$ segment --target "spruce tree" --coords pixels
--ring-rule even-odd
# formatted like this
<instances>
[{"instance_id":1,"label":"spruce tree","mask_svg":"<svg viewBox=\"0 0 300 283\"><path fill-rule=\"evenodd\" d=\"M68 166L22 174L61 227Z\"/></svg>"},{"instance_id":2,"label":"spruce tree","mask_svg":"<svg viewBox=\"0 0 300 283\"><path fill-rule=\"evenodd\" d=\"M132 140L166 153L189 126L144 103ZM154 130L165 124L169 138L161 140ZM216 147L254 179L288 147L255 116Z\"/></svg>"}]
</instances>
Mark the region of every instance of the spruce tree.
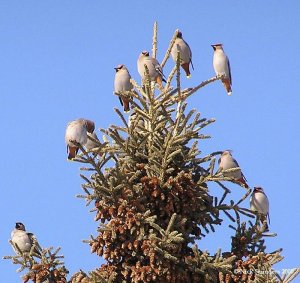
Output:
<instances>
[{"instance_id":1,"label":"spruce tree","mask_svg":"<svg viewBox=\"0 0 300 283\"><path fill-rule=\"evenodd\" d=\"M34 253L35 244L30 252L14 256L7 256L13 263L21 265L20 270L29 270L23 277L23 282L81 282L217 282L291 282L300 271L299 267L281 277L273 270L273 265L282 260L281 250L266 252L265 237L276 236L268 231L266 219L261 222L258 213L249 210L249 199L252 189L224 175L225 170L217 170L216 161L222 151L216 151L204 156L199 152L199 143L210 137L205 128L216 120L203 118L197 110L187 110L188 98L207 85L221 79L220 75L202 82L196 87L182 89L181 80L180 57L178 52L177 61L169 75L163 89L159 89L151 82L146 68L146 78L141 85L131 80L135 90L117 94L129 99L132 104L132 114L128 120L119 109L114 109L120 120L120 124L111 126L107 129L100 129L103 135L103 143L90 137L98 146L90 150L80 146L81 152L74 161L84 164L82 177L84 181L82 188L84 193L78 197L85 199L95 213L95 220L98 224L98 230L86 241L93 252L107 261L95 270L87 272L81 271L74 274L67 280L67 270L58 254L58 250L42 249L41 257ZM222 225L224 218L228 218L233 223L229 226L233 229L231 251L216 250L214 255L200 249L201 241L205 236L213 239L216 226ZM243 198L236 200L230 199L231 193L229 187L231 183L237 183L244 192ZM176 29L161 65L163 67L169 58L178 31ZM157 50L157 24L154 28L152 55L155 59ZM222 197L217 197L210 192L211 183L216 183L220 188ZM240 170L236 168L227 171Z\"/></svg>"}]
</instances>

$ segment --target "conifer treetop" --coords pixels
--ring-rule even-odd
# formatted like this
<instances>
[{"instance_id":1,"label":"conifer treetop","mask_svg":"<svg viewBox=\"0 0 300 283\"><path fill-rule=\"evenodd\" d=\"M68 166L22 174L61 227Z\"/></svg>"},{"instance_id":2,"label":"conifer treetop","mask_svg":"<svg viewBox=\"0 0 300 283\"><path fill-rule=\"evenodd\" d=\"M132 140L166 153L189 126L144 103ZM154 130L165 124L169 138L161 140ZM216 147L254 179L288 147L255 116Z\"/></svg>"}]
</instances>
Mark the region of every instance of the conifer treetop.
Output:
<instances>
[{"instance_id":1,"label":"conifer treetop","mask_svg":"<svg viewBox=\"0 0 300 283\"><path fill-rule=\"evenodd\" d=\"M134 90L116 94L130 99L133 109L128 121L119 109L114 109L120 120L120 125L112 125L106 129L100 129L103 141L94 140L98 147L88 150L79 144L81 152L74 160L84 164L82 177L84 181L82 185L83 194L77 196L84 199L95 215L94 220L98 225L97 232L86 241L93 252L106 261L98 268L89 272L80 271L72 275L68 282L225 282L291 282L300 271L299 267L282 277L273 269L273 265L283 259L280 249L270 253L266 252L265 237L273 237L277 235L268 231L266 221L261 222L258 213L249 209L248 201L252 190L225 174L241 169L237 167L228 170L216 169L216 159L224 150L218 150L206 155L199 150L199 143L211 137L202 131L216 119L204 119L196 109L188 110L188 98L195 93L214 81L222 80L223 76L215 76L198 84L194 87L181 89L180 55L178 51L177 61L166 79L163 89L159 89L150 79L149 72L145 65L145 78L140 86L135 79L131 80ZM214 238L214 232L218 233L225 217L231 221L230 226L233 232L230 252L219 249L213 254L206 252L200 244L203 237ZM178 31L176 29L160 66L164 67L170 56ZM243 195L239 200L231 200L231 191L228 185L237 184ZM155 59L158 49L157 24L155 22L152 45L152 55ZM48 264L40 258L35 264L23 266L29 270L25 277L35 272L33 265L38 263L42 269ZM220 196L213 195L209 188L214 184L220 188ZM14 263L24 265L25 257L16 262L14 257L10 257ZM55 282L67 282L65 277ZM47 274L43 279L54 278ZM29 253L29 258L34 259Z\"/></svg>"}]
</instances>

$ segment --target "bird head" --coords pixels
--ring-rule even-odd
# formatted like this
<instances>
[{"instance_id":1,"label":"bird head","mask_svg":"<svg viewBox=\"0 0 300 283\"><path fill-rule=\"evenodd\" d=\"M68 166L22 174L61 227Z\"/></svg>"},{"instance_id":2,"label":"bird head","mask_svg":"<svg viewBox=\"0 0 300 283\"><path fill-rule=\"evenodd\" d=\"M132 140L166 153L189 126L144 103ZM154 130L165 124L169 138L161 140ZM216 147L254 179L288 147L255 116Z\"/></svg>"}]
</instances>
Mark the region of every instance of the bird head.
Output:
<instances>
[{"instance_id":1,"label":"bird head","mask_svg":"<svg viewBox=\"0 0 300 283\"><path fill-rule=\"evenodd\" d=\"M19 230L25 231L25 227L23 223L19 222L17 222L15 226L16 229Z\"/></svg>"},{"instance_id":2,"label":"bird head","mask_svg":"<svg viewBox=\"0 0 300 283\"><path fill-rule=\"evenodd\" d=\"M85 118L87 132L92 133L93 133L93 132L95 129L95 125L93 121L86 119Z\"/></svg>"},{"instance_id":3,"label":"bird head","mask_svg":"<svg viewBox=\"0 0 300 283\"><path fill-rule=\"evenodd\" d=\"M220 43L215 44L211 45L214 50L222 50L223 49L222 46L224 46Z\"/></svg>"},{"instance_id":4,"label":"bird head","mask_svg":"<svg viewBox=\"0 0 300 283\"><path fill-rule=\"evenodd\" d=\"M230 153L233 151L229 150L225 150L225 152L224 150L221 156L226 156L231 155L229 156L233 155Z\"/></svg>"},{"instance_id":5,"label":"bird head","mask_svg":"<svg viewBox=\"0 0 300 283\"><path fill-rule=\"evenodd\" d=\"M177 38L182 38L182 32L179 30L178 29Z\"/></svg>"},{"instance_id":6,"label":"bird head","mask_svg":"<svg viewBox=\"0 0 300 283\"><path fill-rule=\"evenodd\" d=\"M149 52L145 50L144 51L143 50L141 54L147 57L149 57Z\"/></svg>"},{"instance_id":7,"label":"bird head","mask_svg":"<svg viewBox=\"0 0 300 283\"><path fill-rule=\"evenodd\" d=\"M263 193L264 192L262 187L256 186L258 187L254 187L254 191L252 192L259 192Z\"/></svg>"},{"instance_id":8,"label":"bird head","mask_svg":"<svg viewBox=\"0 0 300 283\"><path fill-rule=\"evenodd\" d=\"M123 68L125 66L122 64L118 64L120 65L116 65L118 66L114 68L116 71L117 72Z\"/></svg>"}]
</instances>

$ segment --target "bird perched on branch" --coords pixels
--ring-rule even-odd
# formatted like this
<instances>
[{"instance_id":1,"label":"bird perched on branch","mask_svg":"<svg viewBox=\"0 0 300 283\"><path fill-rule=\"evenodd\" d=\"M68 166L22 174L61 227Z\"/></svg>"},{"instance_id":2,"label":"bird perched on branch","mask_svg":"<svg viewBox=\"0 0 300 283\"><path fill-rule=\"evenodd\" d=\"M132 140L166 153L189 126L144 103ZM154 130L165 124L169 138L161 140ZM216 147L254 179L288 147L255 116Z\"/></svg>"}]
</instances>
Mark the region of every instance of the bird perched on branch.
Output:
<instances>
[{"instance_id":1,"label":"bird perched on branch","mask_svg":"<svg viewBox=\"0 0 300 283\"><path fill-rule=\"evenodd\" d=\"M41 249L37 242L37 240L33 233L26 232L26 230L24 224L20 222L17 222L14 229L11 233L11 240L13 244L13 248L17 255L18 254L26 252L30 252L33 246L34 244L35 246L33 252L39 255L41 255L40 251Z\"/></svg>"},{"instance_id":2,"label":"bird perched on branch","mask_svg":"<svg viewBox=\"0 0 300 283\"><path fill-rule=\"evenodd\" d=\"M219 166L219 170L223 170L222 171L234 168L239 168L239 165L237 161L233 158L230 150L227 150L223 152L218 162ZM224 172L223 175L225 177L231 178L242 184L247 188L249 187L243 174L241 170L242 169L240 169L230 172Z\"/></svg>"},{"instance_id":3,"label":"bird perched on branch","mask_svg":"<svg viewBox=\"0 0 300 283\"><path fill-rule=\"evenodd\" d=\"M70 122L67 126L65 137L65 140L67 145L68 159L71 160L75 157L78 152L80 144L82 146L86 145L87 139L87 132L89 133L93 133L95 126L94 122L90 120L80 118L80 119L75 120Z\"/></svg>"},{"instance_id":4,"label":"bird perched on branch","mask_svg":"<svg viewBox=\"0 0 300 283\"><path fill-rule=\"evenodd\" d=\"M114 83L114 93L120 95L119 98L121 105L123 106L124 112L129 112L130 110L129 103L129 99L123 95L122 96L122 92L129 91L133 90L133 86L130 81L131 77L125 65L121 64L114 68L116 71Z\"/></svg>"},{"instance_id":5,"label":"bird perched on branch","mask_svg":"<svg viewBox=\"0 0 300 283\"><path fill-rule=\"evenodd\" d=\"M145 78L145 65L146 65L149 71L150 80L157 83L161 89L163 87L162 84L163 81L166 82L163 73L162 68L157 60L157 59L150 57L148 51L142 51L138 58L137 65L138 71L141 77L143 82L144 82Z\"/></svg>"},{"instance_id":6,"label":"bird perched on branch","mask_svg":"<svg viewBox=\"0 0 300 283\"><path fill-rule=\"evenodd\" d=\"M261 213L261 222L262 222L268 218L268 221L270 225L269 208L269 202L267 197L265 193L264 192L263 188L259 187L254 187L254 189L250 199L250 209L259 213L260 215Z\"/></svg>"},{"instance_id":7,"label":"bird perched on branch","mask_svg":"<svg viewBox=\"0 0 300 283\"><path fill-rule=\"evenodd\" d=\"M232 90L231 88L232 82L230 65L229 60L223 49L223 48L222 44L218 43L219 44L213 44L212 46L214 50L213 61L213 65L216 75L223 76L225 77L223 79L222 77L222 82L226 90L228 95L232 95Z\"/></svg>"},{"instance_id":8,"label":"bird perched on branch","mask_svg":"<svg viewBox=\"0 0 300 283\"><path fill-rule=\"evenodd\" d=\"M178 31L176 39L173 47L172 48L171 53L172 57L175 62L177 61L177 55L179 50L180 60L180 62L181 66L185 72L186 73L186 77L188 78L192 77L191 76L189 67L191 63L191 65L194 71L194 68L192 62L192 54L191 50L189 46L185 41L182 36L182 32L180 31Z\"/></svg>"}]
</instances>

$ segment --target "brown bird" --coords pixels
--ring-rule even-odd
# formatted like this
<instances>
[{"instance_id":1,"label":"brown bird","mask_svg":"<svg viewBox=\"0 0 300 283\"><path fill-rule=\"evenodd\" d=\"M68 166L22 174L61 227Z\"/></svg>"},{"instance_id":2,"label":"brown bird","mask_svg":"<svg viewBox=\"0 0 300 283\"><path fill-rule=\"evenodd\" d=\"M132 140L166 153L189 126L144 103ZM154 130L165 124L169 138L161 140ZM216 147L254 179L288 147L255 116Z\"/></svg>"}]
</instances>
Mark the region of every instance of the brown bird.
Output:
<instances>
[{"instance_id":1,"label":"brown bird","mask_svg":"<svg viewBox=\"0 0 300 283\"><path fill-rule=\"evenodd\" d=\"M178 51L179 51L181 63L181 67L182 67L186 74L186 77L189 78L191 77L190 68L189 70L190 63L194 71L194 68L192 62L192 54L191 50L189 46L184 40L182 37L182 32L180 31L178 31L176 39L173 47L171 51L171 54L174 61L176 62L177 58Z\"/></svg>"},{"instance_id":2,"label":"brown bird","mask_svg":"<svg viewBox=\"0 0 300 283\"><path fill-rule=\"evenodd\" d=\"M263 222L267 216L268 220L269 224L270 224L269 210L269 202L267 197L264 191L261 187L254 187L254 189L250 199L250 208L252 211L256 211L264 217L261 217L261 221Z\"/></svg>"},{"instance_id":3,"label":"brown bird","mask_svg":"<svg viewBox=\"0 0 300 283\"><path fill-rule=\"evenodd\" d=\"M138 71L142 79L143 82L145 78L145 65L146 65L149 71L150 80L157 83L161 89L162 87L163 89L162 82L166 82L164 78L164 75L161 67L157 59L150 57L148 51L142 51L138 59L137 64Z\"/></svg>"},{"instance_id":4,"label":"brown bird","mask_svg":"<svg viewBox=\"0 0 300 283\"><path fill-rule=\"evenodd\" d=\"M130 91L133 89L133 85L130 81L131 77L125 65L121 64L114 68L116 71L114 83L114 92L115 94L119 94L126 91ZM129 103L129 99L124 96L120 95L119 98L121 105L123 106L124 112L129 112L130 110Z\"/></svg>"},{"instance_id":5,"label":"brown bird","mask_svg":"<svg viewBox=\"0 0 300 283\"><path fill-rule=\"evenodd\" d=\"M34 234L27 232L26 231L24 224L20 222L16 222L15 228L11 233L11 239L12 243L18 247L18 250L17 248L13 246L14 251L18 254L21 252L30 252L34 243L36 244L36 246L33 251L37 254L41 255L40 251L41 249L37 242L37 240Z\"/></svg>"},{"instance_id":6,"label":"brown bird","mask_svg":"<svg viewBox=\"0 0 300 283\"><path fill-rule=\"evenodd\" d=\"M68 159L71 160L75 157L78 152L79 148L79 145L83 146L86 144L87 140L87 132L92 133L94 132L95 126L94 122L90 120L80 118L80 119L75 120L70 122L67 126L65 137L65 140L67 145Z\"/></svg>"},{"instance_id":7,"label":"brown bird","mask_svg":"<svg viewBox=\"0 0 300 283\"><path fill-rule=\"evenodd\" d=\"M229 60L223 49L222 44L218 43L220 44L216 44L212 45L212 46L214 50L213 61L213 65L216 75L220 76L224 75L224 77L222 80L222 82L226 90L228 95L232 95L232 90L231 88L232 82L230 65Z\"/></svg>"},{"instance_id":8,"label":"brown bird","mask_svg":"<svg viewBox=\"0 0 300 283\"><path fill-rule=\"evenodd\" d=\"M218 162L219 164L219 169L225 170L233 168L239 167L239 165L237 161L232 157L230 150L227 150L223 152ZM243 184L247 188L249 187L247 183L246 184L246 179L243 174L241 170L239 169L240 170L235 170L237 171L223 173L223 176L226 177L231 178Z\"/></svg>"}]
</instances>

